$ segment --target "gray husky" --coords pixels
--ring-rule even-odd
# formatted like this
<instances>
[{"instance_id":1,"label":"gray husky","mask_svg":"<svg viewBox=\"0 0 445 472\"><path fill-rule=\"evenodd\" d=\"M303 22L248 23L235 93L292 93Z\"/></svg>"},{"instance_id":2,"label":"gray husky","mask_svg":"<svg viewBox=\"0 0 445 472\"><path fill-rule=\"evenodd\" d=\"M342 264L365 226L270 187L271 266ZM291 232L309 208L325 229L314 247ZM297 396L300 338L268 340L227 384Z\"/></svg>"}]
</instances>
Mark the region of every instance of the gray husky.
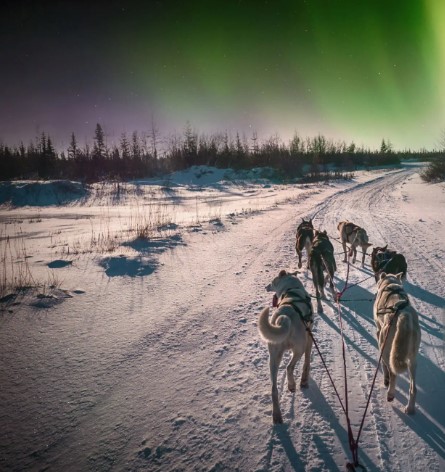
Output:
<instances>
[{"instance_id":1,"label":"gray husky","mask_svg":"<svg viewBox=\"0 0 445 472\"><path fill-rule=\"evenodd\" d=\"M391 275L383 272L380 276L377 286L377 293L374 305L374 319L377 329L377 337L380 353L383 348L382 363L384 374L384 384L387 388L387 399L390 403L394 399L397 374L404 372L408 369L410 377L409 399L404 412L412 415L415 411L416 387L415 379L416 371L416 359L421 339L421 335L417 313L410 303L407 295L403 288L402 279L402 273Z\"/></svg>"},{"instance_id":2,"label":"gray husky","mask_svg":"<svg viewBox=\"0 0 445 472\"><path fill-rule=\"evenodd\" d=\"M288 390L295 393L296 385L293 373L296 363L305 354L304 363L301 376L300 387L308 387L312 339L306 329L312 327L313 313L310 298L299 279L295 275L282 270L276 278L266 287L267 291L275 292L274 298L277 302L277 309L269 321L269 308L265 308L259 316L258 328L261 336L268 344L271 382L272 386L273 423L283 423L282 416L279 404L279 397L277 383L278 369L284 353L287 349L292 351L292 357L287 367Z\"/></svg>"},{"instance_id":3,"label":"gray husky","mask_svg":"<svg viewBox=\"0 0 445 472\"><path fill-rule=\"evenodd\" d=\"M368 236L365 230L351 222L347 221L341 221L337 227L339 231L342 244L345 256L343 262L347 262L347 250L346 243L352 244L349 251L349 257L353 256L352 264L356 262L357 250L357 246L360 246L362 249L362 262L361 266L364 267L364 263L366 254L367 247L373 246L368 242Z\"/></svg>"},{"instance_id":4,"label":"gray husky","mask_svg":"<svg viewBox=\"0 0 445 472\"><path fill-rule=\"evenodd\" d=\"M381 273L385 272L388 274L396 274L400 272L402 273L402 277L405 281L407 272L407 263L404 256L396 251L389 250L387 245L383 247L374 247L371 254L371 266L374 272L376 282L378 281Z\"/></svg>"}]
</instances>

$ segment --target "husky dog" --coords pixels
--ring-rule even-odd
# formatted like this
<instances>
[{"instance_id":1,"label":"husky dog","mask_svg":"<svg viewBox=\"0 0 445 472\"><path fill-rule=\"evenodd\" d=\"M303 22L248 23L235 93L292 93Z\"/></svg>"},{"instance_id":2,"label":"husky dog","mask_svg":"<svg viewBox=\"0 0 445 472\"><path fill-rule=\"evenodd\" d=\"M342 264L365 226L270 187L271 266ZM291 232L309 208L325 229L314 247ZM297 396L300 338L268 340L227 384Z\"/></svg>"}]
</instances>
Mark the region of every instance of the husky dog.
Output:
<instances>
[{"instance_id":1,"label":"husky dog","mask_svg":"<svg viewBox=\"0 0 445 472\"><path fill-rule=\"evenodd\" d=\"M269 354L270 372L272 387L273 423L283 423L280 407L277 383L278 370L283 355L286 350L291 350L293 355L287 367L288 390L295 393L296 385L293 373L297 361L305 354L304 363L299 387L308 387L312 339L306 329L312 327L313 316L312 305L309 296L300 280L296 277L295 273L288 273L282 269L278 276L266 287L267 291L275 292L274 299L276 299L278 308L269 321L269 308L265 308L259 316L258 328L261 336L268 344Z\"/></svg>"},{"instance_id":2,"label":"husky dog","mask_svg":"<svg viewBox=\"0 0 445 472\"><path fill-rule=\"evenodd\" d=\"M309 263L312 274L312 277L317 299L317 308L319 313L323 313L320 297L326 298L325 297L324 287L328 281L333 295L335 298L335 291L333 283L333 279L336 268L336 264L334 256L334 249L330 241L326 231L321 232L316 230L309 256ZM324 272L326 272L326 276L324 276Z\"/></svg>"},{"instance_id":3,"label":"husky dog","mask_svg":"<svg viewBox=\"0 0 445 472\"><path fill-rule=\"evenodd\" d=\"M407 263L405 257L401 254L397 253L396 251L388 250L387 245L384 247L374 247L371 254L371 266L374 272L376 282L379 280L379 276L383 271L388 274L393 274L402 273L402 278L406 280L407 268Z\"/></svg>"},{"instance_id":4,"label":"husky dog","mask_svg":"<svg viewBox=\"0 0 445 472\"><path fill-rule=\"evenodd\" d=\"M357 250L357 246L360 246L362 249L362 262L361 266L364 267L364 263L366 254L366 249L373 245L368 242L368 236L365 230L351 222L347 221L341 221L337 227L340 233L341 243L342 241L343 249L345 254L343 262L347 262L347 250L346 243L350 243L351 247L349 251L349 257L353 256L352 264L356 262Z\"/></svg>"},{"instance_id":5,"label":"husky dog","mask_svg":"<svg viewBox=\"0 0 445 472\"><path fill-rule=\"evenodd\" d=\"M374 319L377 329L377 338L380 352L384 351L382 355L384 378L384 384L387 388L387 399L390 403L394 399L397 374L409 370L410 379L409 398L408 403L405 408L405 413L412 415L415 411L416 387L415 381L416 367L416 359L421 339L421 335L417 313L411 305L402 284L402 273L391 275L381 272L377 287L377 293L374 305Z\"/></svg>"},{"instance_id":6,"label":"husky dog","mask_svg":"<svg viewBox=\"0 0 445 472\"><path fill-rule=\"evenodd\" d=\"M307 267L309 270L309 254L312 242L314 235L314 230L313 226L312 219L305 221L303 218L302 221L299 225L297 229L296 238L296 243L295 247L298 258L298 268L302 268L302 263L301 261L303 248L306 248L306 253L308 257Z\"/></svg>"}]
</instances>

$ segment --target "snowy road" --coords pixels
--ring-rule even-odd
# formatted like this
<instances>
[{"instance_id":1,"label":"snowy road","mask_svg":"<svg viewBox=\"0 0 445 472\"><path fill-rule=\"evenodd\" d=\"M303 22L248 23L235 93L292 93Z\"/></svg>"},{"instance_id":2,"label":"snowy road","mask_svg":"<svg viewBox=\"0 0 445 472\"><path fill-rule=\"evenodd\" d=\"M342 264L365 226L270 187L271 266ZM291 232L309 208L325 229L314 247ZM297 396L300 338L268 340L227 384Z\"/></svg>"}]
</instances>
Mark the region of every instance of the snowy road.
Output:
<instances>
[{"instance_id":1,"label":"snowy road","mask_svg":"<svg viewBox=\"0 0 445 472\"><path fill-rule=\"evenodd\" d=\"M380 374L361 438L359 458L369 471L444 471L445 466L444 351L444 306L445 224L443 187L421 184L415 166L406 168L342 190L331 185L320 192L232 222L225 220L226 231L190 234L185 245L160 255L160 268L147 277L107 277L96 263L86 260L71 269L72 282L83 286L87 292L45 312L25 308L21 314L1 315L0 470L85 470L320 471L342 470L350 458L344 416L314 350L309 389L290 394L286 389L284 368L280 368L279 379L284 425L272 426L267 348L257 334L256 321L261 309L271 301L264 288L281 268L296 269L294 245L296 225L301 217L315 216L314 225L337 238L336 223L346 218L366 228L373 244L388 244L405 255L408 262L407 290L420 314L422 337L418 367L417 415L408 418L403 412L408 386L405 375L400 377L395 402L388 405ZM371 302L376 286L372 277L346 292L342 310L346 338L350 409L353 427L356 432L377 361L377 348ZM330 298L323 303L324 314L316 315L314 333L340 390L343 395L343 365L336 307ZM371 274L368 259L366 268L351 267L350 282L358 282ZM346 266L338 253L336 286L343 288ZM308 291L313 292L309 273L301 274Z\"/></svg>"}]
</instances>

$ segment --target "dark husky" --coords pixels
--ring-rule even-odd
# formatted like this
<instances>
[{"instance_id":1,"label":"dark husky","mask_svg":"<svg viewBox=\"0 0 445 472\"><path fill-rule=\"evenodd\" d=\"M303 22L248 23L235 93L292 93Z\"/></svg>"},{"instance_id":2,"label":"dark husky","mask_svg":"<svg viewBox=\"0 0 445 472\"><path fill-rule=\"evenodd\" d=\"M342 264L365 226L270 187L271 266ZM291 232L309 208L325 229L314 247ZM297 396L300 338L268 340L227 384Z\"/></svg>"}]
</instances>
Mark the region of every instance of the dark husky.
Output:
<instances>
[{"instance_id":1,"label":"dark husky","mask_svg":"<svg viewBox=\"0 0 445 472\"><path fill-rule=\"evenodd\" d=\"M305 248L308 257L307 268L309 268L309 255L312 243L314 236L314 230L313 226L312 219L305 221L303 218L302 221L299 225L297 229L296 238L296 243L295 247L298 258L298 268L302 268L302 261L301 263L302 253L303 249Z\"/></svg>"},{"instance_id":2,"label":"dark husky","mask_svg":"<svg viewBox=\"0 0 445 472\"><path fill-rule=\"evenodd\" d=\"M320 232L315 229L315 233L310 252L309 261L311 271L317 299L317 308L319 313L323 312L320 297L325 298L324 287L327 281L329 281L330 288L333 295L335 298L335 291L333 283L333 279L336 268L336 264L334 256L334 249L327 235L326 231ZM323 275L326 270L326 277Z\"/></svg>"},{"instance_id":3,"label":"dark husky","mask_svg":"<svg viewBox=\"0 0 445 472\"><path fill-rule=\"evenodd\" d=\"M407 269L407 263L404 256L396 251L389 250L387 245L384 247L375 247L371 254L371 266L374 272L376 283L379 279L379 277L382 272L389 274L394 274L402 273L402 279L406 279Z\"/></svg>"}]
</instances>

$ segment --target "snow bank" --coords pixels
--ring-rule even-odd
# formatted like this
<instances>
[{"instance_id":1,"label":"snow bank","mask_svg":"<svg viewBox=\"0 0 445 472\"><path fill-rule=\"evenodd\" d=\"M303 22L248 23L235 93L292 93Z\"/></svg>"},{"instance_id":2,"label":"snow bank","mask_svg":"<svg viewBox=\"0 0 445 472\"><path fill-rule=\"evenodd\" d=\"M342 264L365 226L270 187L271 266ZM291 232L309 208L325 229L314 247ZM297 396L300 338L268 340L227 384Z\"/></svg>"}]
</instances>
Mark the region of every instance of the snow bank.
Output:
<instances>
[{"instance_id":1,"label":"snow bank","mask_svg":"<svg viewBox=\"0 0 445 472\"><path fill-rule=\"evenodd\" d=\"M87 191L83 185L79 182L64 180L57 180L55 181L22 181L0 182L0 204L9 204L13 206L45 206L65 204L86 197Z\"/></svg>"},{"instance_id":2,"label":"snow bank","mask_svg":"<svg viewBox=\"0 0 445 472\"><path fill-rule=\"evenodd\" d=\"M215 167L205 166L193 166L187 169L169 174L160 179L138 180L133 182L134 184L145 185L185 186L195 186L204 187L227 184L228 182L251 181L254 183L262 183L267 180L277 180L278 176L274 169L266 167L249 169L249 170L220 169Z\"/></svg>"}]
</instances>

